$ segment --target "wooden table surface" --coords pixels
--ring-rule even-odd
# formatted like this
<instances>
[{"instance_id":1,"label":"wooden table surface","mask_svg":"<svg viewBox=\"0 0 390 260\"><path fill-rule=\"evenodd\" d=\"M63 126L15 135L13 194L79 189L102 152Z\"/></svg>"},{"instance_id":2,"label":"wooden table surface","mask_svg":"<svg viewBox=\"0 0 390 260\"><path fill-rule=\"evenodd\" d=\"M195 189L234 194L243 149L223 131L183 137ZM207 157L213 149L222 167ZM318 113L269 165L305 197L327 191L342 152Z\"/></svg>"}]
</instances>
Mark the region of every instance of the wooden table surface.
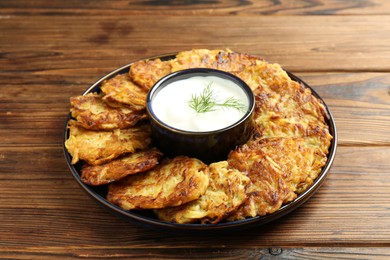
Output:
<instances>
[{"instance_id":1,"label":"wooden table surface","mask_svg":"<svg viewBox=\"0 0 390 260\"><path fill-rule=\"evenodd\" d=\"M0 258L41 259L87 257L104 259L115 258L254 258L333 258L390 259L390 2L385 0L253 1L117 1L101 0L79 1L43 0L1 0L0 5L0 248ZM73 178L66 164L62 149L62 138L64 123L69 110L69 97L79 95L100 77L121 66L139 59L194 48L229 48L235 51L259 55L271 62L279 63L285 68L303 79L321 95L334 115L339 134L337 154L329 176L318 192L305 204L290 214L268 225L227 235L198 236L166 233L147 229L127 222L107 212L93 201L79 186Z\"/></svg>"}]
</instances>

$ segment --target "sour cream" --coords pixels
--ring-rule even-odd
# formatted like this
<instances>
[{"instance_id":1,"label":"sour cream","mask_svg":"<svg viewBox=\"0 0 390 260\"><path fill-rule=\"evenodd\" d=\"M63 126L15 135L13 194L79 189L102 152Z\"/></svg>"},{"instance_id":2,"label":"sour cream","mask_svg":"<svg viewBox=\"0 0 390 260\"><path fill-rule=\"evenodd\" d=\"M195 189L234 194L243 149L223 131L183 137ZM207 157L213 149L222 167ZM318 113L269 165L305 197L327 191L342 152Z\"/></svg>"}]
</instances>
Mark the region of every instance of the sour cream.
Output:
<instances>
[{"instance_id":1,"label":"sour cream","mask_svg":"<svg viewBox=\"0 0 390 260\"><path fill-rule=\"evenodd\" d=\"M243 89L233 81L223 78L215 76L195 76L171 82L158 91L154 96L151 103L151 107L156 117L162 122L174 128L181 130L195 132L204 132L218 130L231 126L240 120L248 112L249 106L249 98ZM212 97L218 104L222 104L225 100L233 99L241 106L241 110L230 106L227 107L218 105L213 107L212 111L204 112L197 112L194 108L190 106L191 100L195 97L200 97L209 91L211 90Z\"/></svg>"}]
</instances>

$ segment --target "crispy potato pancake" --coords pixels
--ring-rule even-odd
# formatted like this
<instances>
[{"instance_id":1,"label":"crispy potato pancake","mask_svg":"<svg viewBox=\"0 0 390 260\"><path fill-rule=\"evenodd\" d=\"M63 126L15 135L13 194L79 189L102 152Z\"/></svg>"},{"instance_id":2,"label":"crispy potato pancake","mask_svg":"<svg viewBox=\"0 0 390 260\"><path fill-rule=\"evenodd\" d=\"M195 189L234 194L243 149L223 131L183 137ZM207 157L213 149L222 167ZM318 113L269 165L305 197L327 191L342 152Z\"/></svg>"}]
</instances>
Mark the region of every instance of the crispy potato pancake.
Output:
<instances>
[{"instance_id":1,"label":"crispy potato pancake","mask_svg":"<svg viewBox=\"0 0 390 260\"><path fill-rule=\"evenodd\" d=\"M258 56L250 55L239 53L233 52L229 50L227 51L220 51L217 56L217 69L229 72L238 76L240 76L240 73L250 69L251 68L256 65L257 62L262 61L262 58Z\"/></svg>"},{"instance_id":2,"label":"crispy potato pancake","mask_svg":"<svg viewBox=\"0 0 390 260\"><path fill-rule=\"evenodd\" d=\"M143 88L147 91L160 79L164 76L172 72L171 66L169 62L165 62L158 59L152 60L143 60L133 63L130 69L129 74L133 81Z\"/></svg>"},{"instance_id":3,"label":"crispy potato pancake","mask_svg":"<svg viewBox=\"0 0 390 260\"><path fill-rule=\"evenodd\" d=\"M122 129L124 130L117 129L110 131L91 131L78 126L74 121L70 121L69 128L69 136L65 143L66 148L72 157L71 163L74 164L81 160L85 160L88 164L97 165L102 164L116 158L125 153L133 153L139 149L144 149L148 148L151 142L150 133L150 127L147 125L136 126L128 129Z\"/></svg>"},{"instance_id":4,"label":"crispy potato pancake","mask_svg":"<svg viewBox=\"0 0 390 260\"><path fill-rule=\"evenodd\" d=\"M221 221L233 211L237 209L246 199L246 187L251 182L249 178L239 171L228 167L227 161L221 161L223 162L212 163L208 168L207 172L209 179L209 184L205 193L198 199L177 207L171 207L155 210L155 213L161 220L178 223L192 223L198 221L202 223L210 223L214 224Z\"/></svg>"},{"instance_id":5,"label":"crispy potato pancake","mask_svg":"<svg viewBox=\"0 0 390 260\"><path fill-rule=\"evenodd\" d=\"M70 100L71 106L71 116L76 119L76 124L84 128L92 130L110 130L118 128L121 129L132 127L141 120L146 119L146 113L132 110L123 106L112 107L102 100L102 96L96 93L90 93L83 96L72 97Z\"/></svg>"},{"instance_id":6,"label":"crispy potato pancake","mask_svg":"<svg viewBox=\"0 0 390 260\"><path fill-rule=\"evenodd\" d=\"M137 173L145 171L150 169L157 165L162 154L157 148L153 148L148 150L136 152L111 161L105 164L99 165L92 165L84 164L81 170L81 178L84 183L91 185L102 185L110 183L118 180L128 175Z\"/></svg>"},{"instance_id":7,"label":"crispy potato pancake","mask_svg":"<svg viewBox=\"0 0 390 260\"><path fill-rule=\"evenodd\" d=\"M247 144L246 149L251 150L261 150L279 166L282 173L282 177L286 182L290 190L299 193L304 190L313 183L313 181L318 175L326 162L326 154L323 153L319 147L312 146L307 138L293 138L275 137L273 138L267 138L252 140ZM288 197L285 202L288 202L291 197Z\"/></svg>"},{"instance_id":8,"label":"crispy potato pancake","mask_svg":"<svg viewBox=\"0 0 390 260\"><path fill-rule=\"evenodd\" d=\"M296 197L295 193L289 189L287 184L279 167L275 162L262 151L257 149L252 149L246 145L243 146L236 149L231 152L228 157L228 161L229 165L247 174L251 182L247 189L247 194L248 198L243 205L242 205L228 217L229 221L244 219L250 217L261 216L272 213L279 209L284 201L289 201Z\"/></svg>"},{"instance_id":9,"label":"crispy potato pancake","mask_svg":"<svg viewBox=\"0 0 390 260\"><path fill-rule=\"evenodd\" d=\"M179 156L173 159L165 161L152 169L146 172L126 176L125 178L110 184L107 199L111 202L126 210L137 209L155 209L173 206L178 206L197 199L204 194L209 183L208 175L204 172L206 169L206 165L198 159Z\"/></svg>"},{"instance_id":10,"label":"crispy potato pancake","mask_svg":"<svg viewBox=\"0 0 390 260\"><path fill-rule=\"evenodd\" d=\"M197 49L193 49L195 50L179 52L174 59L164 62L159 59L153 60L143 60L133 64L130 69L130 76L135 82L146 89L150 89L160 78L172 72L192 68L211 68L226 71L235 74L244 73L243 71L255 65L261 58L257 56L250 55L233 52L230 50L219 50Z\"/></svg>"},{"instance_id":11,"label":"crispy potato pancake","mask_svg":"<svg viewBox=\"0 0 390 260\"><path fill-rule=\"evenodd\" d=\"M285 72L279 64L275 64L269 63L261 58L259 58L252 62L250 66L247 66L236 74L247 83L253 91L254 91L260 87L267 89L276 88L281 85L286 84L286 82L290 82L291 80L286 71Z\"/></svg>"},{"instance_id":12,"label":"crispy potato pancake","mask_svg":"<svg viewBox=\"0 0 390 260\"><path fill-rule=\"evenodd\" d=\"M172 71L175 71L192 68L211 68L226 71L231 73L236 74L256 64L257 60L261 60L261 58L257 56L249 55L233 52L229 49L225 50L216 50L198 49L188 51L184 51L177 54L176 58L169 61L171 63Z\"/></svg>"},{"instance_id":13,"label":"crispy potato pancake","mask_svg":"<svg viewBox=\"0 0 390 260\"><path fill-rule=\"evenodd\" d=\"M195 50L179 52L176 56L176 58L169 61L172 67L172 71L176 71L185 69L194 68L212 68L217 69L217 55L222 50L196 49Z\"/></svg>"},{"instance_id":14,"label":"crispy potato pancake","mask_svg":"<svg viewBox=\"0 0 390 260\"><path fill-rule=\"evenodd\" d=\"M288 137L292 138L297 137L301 137L305 138L307 142L316 147L320 148L324 154L328 154L328 151L332 137L329 132L328 127L319 124L317 125L313 122L305 126L299 123L294 123L293 119L275 118L266 125L263 123L259 126L257 126L254 136L258 138L259 137L265 138L274 137Z\"/></svg>"},{"instance_id":15,"label":"crispy potato pancake","mask_svg":"<svg viewBox=\"0 0 390 260\"><path fill-rule=\"evenodd\" d=\"M132 110L144 110L146 103L147 90L137 85L131 80L130 76L126 73L127 74L120 74L110 79L106 80L102 83L101 90L104 94L103 99L113 102L117 102L128 105Z\"/></svg>"},{"instance_id":16,"label":"crispy potato pancake","mask_svg":"<svg viewBox=\"0 0 390 260\"><path fill-rule=\"evenodd\" d=\"M256 137L308 137L320 146L324 153L328 150L332 137L329 132L329 128L325 121L329 116L326 111L324 104L313 95L310 89L290 79L287 74L280 66L276 65L263 64L261 68L256 72L259 74L258 86L254 90L256 104L254 116L255 127L257 130Z\"/></svg>"}]
</instances>

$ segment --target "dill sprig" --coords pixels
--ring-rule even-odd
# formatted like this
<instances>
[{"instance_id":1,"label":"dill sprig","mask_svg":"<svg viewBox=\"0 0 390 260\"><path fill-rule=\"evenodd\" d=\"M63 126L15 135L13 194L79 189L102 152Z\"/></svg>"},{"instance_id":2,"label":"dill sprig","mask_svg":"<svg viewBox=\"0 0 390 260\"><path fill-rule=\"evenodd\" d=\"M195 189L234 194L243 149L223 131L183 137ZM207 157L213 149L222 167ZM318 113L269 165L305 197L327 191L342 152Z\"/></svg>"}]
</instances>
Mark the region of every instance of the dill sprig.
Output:
<instances>
[{"instance_id":1,"label":"dill sprig","mask_svg":"<svg viewBox=\"0 0 390 260\"><path fill-rule=\"evenodd\" d=\"M233 97L228 97L225 101L221 101L217 100L211 87L213 82L210 82L206 87L200 95L192 95L188 103L190 107L198 113L204 113L208 112L215 111L217 107L228 108L232 108L236 109L240 111L245 111L246 107L237 99Z\"/></svg>"}]
</instances>

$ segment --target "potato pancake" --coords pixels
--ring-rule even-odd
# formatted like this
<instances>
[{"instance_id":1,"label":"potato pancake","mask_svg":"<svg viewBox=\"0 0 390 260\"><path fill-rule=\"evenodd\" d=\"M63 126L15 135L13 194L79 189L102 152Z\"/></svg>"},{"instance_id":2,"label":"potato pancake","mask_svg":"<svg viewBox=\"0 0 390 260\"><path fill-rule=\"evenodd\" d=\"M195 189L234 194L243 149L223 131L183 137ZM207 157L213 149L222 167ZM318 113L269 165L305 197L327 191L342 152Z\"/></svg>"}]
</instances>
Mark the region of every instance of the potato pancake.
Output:
<instances>
[{"instance_id":1,"label":"potato pancake","mask_svg":"<svg viewBox=\"0 0 390 260\"><path fill-rule=\"evenodd\" d=\"M257 60L261 60L261 58L257 56L249 55L233 52L229 49L225 50L217 50L197 49L193 49L195 50L179 52L176 57L176 58L169 61L172 67L172 71L175 71L192 68L209 68L216 69L236 74L250 67L255 65Z\"/></svg>"},{"instance_id":2,"label":"potato pancake","mask_svg":"<svg viewBox=\"0 0 390 260\"><path fill-rule=\"evenodd\" d=\"M283 178L286 182L290 190L299 193L304 190L313 183L313 181L318 175L326 162L326 154L323 153L319 147L313 146L308 141L306 138L293 138L276 137L272 138L267 138L252 140L247 144L246 149L253 150L260 150L263 152L277 164L281 171ZM291 197L290 197L284 202L288 202Z\"/></svg>"},{"instance_id":3,"label":"potato pancake","mask_svg":"<svg viewBox=\"0 0 390 260\"><path fill-rule=\"evenodd\" d=\"M250 55L233 52L230 49L222 50L194 49L194 50L179 52L174 59L166 61L161 61L160 59L150 60L142 60L133 64L130 68L130 76L136 83L148 90L161 78L169 73L181 70L193 68L211 68L221 70L235 74L244 73L245 69L247 74L249 70L248 68L254 66L261 58L257 56Z\"/></svg>"},{"instance_id":4,"label":"potato pancake","mask_svg":"<svg viewBox=\"0 0 390 260\"><path fill-rule=\"evenodd\" d=\"M169 62L165 62L158 59L152 60L143 60L133 63L130 69L129 74L133 81L143 88L147 91L160 79L164 76L172 72L171 66Z\"/></svg>"},{"instance_id":5,"label":"potato pancake","mask_svg":"<svg viewBox=\"0 0 390 260\"><path fill-rule=\"evenodd\" d=\"M86 164L82 166L81 173L81 178L84 183L91 185L102 185L110 183L118 180L128 175L137 173L145 171L150 169L157 165L158 161L162 154L158 149L152 147L152 149L141 151L126 155L122 157L111 161L105 164L99 165L90 165Z\"/></svg>"},{"instance_id":6,"label":"potato pancake","mask_svg":"<svg viewBox=\"0 0 390 260\"><path fill-rule=\"evenodd\" d=\"M65 143L66 148L72 157L71 163L74 164L81 160L85 161L89 164L96 165L105 163L120 156L121 155L127 153L133 153L139 149L144 149L148 148L151 142L150 133L150 126L146 125L137 126L127 129L122 129L124 130L117 129L110 131L91 131L78 126L74 121L70 121L69 128L69 136Z\"/></svg>"},{"instance_id":7,"label":"potato pancake","mask_svg":"<svg viewBox=\"0 0 390 260\"><path fill-rule=\"evenodd\" d=\"M95 130L110 130L118 128L121 129L132 127L141 120L146 119L146 115L144 112L136 111L130 109L120 105L114 108L110 106L105 102L103 101L102 96L96 93L90 93L83 96L72 97L70 100L71 106L71 115L76 120L76 124L86 129Z\"/></svg>"},{"instance_id":8,"label":"potato pancake","mask_svg":"<svg viewBox=\"0 0 390 260\"><path fill-rule=\"evenodd\" d=\"M209 184L205 193L198 199L177 207L170 207L154 211L159 218L165 221L180 223L192 223L198 221L202 223L217 223L221 221L233 211L237 209L246 199L246 187L251 182L249 178L239 171L228 167L227 161L223 161L221 162L213 163L208 167L207 172L209 179Z\"/></svg>"},{"instance_id":9,"label":"potato pancake","mask_svg":"<svg viewBox=\"0 0 390 260\"><path fill-rule=\"evenodd\" d=\"M262 61L262 58L258 56L244 54L240 53L233 52L229 50L227 51L220 51L217 56L217 69L221 70L235 74L239 76L240 73L246 70L250 70L253 66L255 66L258 61Z\"/></svg>"},{"instance_id":10,"label":"potato pancake","mask_svg":"<svg viewBox=\"0 0 390 260\"><path fill-rule=\"evenodd\" d=\"M127 176L119 181L110 184L107 196L107 200L117 205L126 210L137 209L155 209L173 206L178 206L197 199L204 194L209 183L209 179L204 171L206 170L206 165L198 159L179 156L173 159L165 161L160 164L149 171Z\"/></svg>"},{"instance_id":11,"label":"potato pancake","mask_svg":"<svg viewBox=\"0 0 390 260\"><path fill-rule=\"evenodd\" d=\"M252 79L257 79L255 83L251 83L254 91L256 108L255 106L254 120L258 135L264 137L312 137L316 135L326 148L322 151L328 150L332 137L329 133L329 128L325 121L329 116L323 103L312 94L310 89L290 79L286 72L278 65L264 63L254 67L258 69L253 72Z\"/></svg>"},{"instance_id":12,"label":"potato pancake","mask_svg":"<svg viewBox=\"0 0 390 260\"><path fill-rule=\"evenodd\" d=\"M113 102L117 102L128 105L132 110L145 110L147 91L134 83L131 79L127 73L125 74L120 74L110 79L106 80L102 83L101 90L104 94L103 99Z\"/></svg>"},{"instance_id":13,"label":"potato pancake","mask_svg":"<svg viewBox=\"0 0 390 260\"><path fill-rule=\"evenodd\" d=\"M177 71L192 68L212 68L217 69L217 55L222 50L196 49L195 50L179 52L174 59L168 61L171 65L173 71Z\"/></svg>"},{"instance_id":14,"label":"potato pancake","mask_svg":"<svg viewBox=\"0 0 390 260\"><path fill-rule=\"evenodd\" d=\"M272 213L279 209L284 201L289 201L295 198L296 194L288 188L288 186L278 165L262 151L244 145L236 149L231 152L228 157L228 161L229 165L243 172L245 172L251 181L247 189L247 194L248 198L244 204L239 207L237 211L234 212L228 217L229 221L243 219L250 217L261 216Z\"/></svg>"}]
</instances>

